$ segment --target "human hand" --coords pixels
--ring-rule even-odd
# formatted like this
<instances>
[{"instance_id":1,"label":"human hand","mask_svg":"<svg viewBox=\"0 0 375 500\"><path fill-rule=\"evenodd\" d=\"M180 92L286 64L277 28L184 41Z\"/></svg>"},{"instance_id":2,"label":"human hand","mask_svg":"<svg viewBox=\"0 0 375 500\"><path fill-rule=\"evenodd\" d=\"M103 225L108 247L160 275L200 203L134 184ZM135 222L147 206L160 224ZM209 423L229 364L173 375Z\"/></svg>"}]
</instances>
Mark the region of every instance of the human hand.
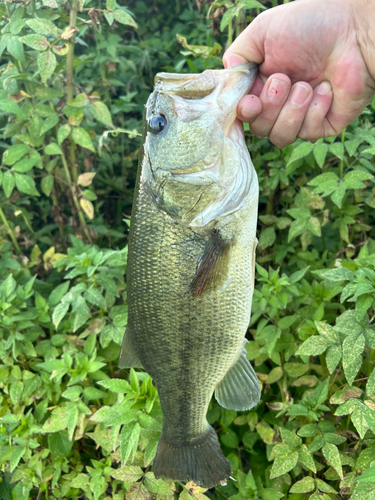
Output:
<instances>
[{"instance_id":1,"label":"human hand","mask_svg":"<svg viewBox=\"0 0 375 500\"><path fill-rule=\"evenodd\" d=\"M259 138L267 136L279 149L292 143L299 137L306 140L315 141L322 137L337 135L361 113L375 92L375 32L370 32L375 22L375 8L366 0L298 0L268 10L257 17L240 35L223 55L224 66L229 67L249 61L260 63L258 76L251 90L252 94L244 97L238 105L237 114L242 121L249 122L251 132Z\"/></svg>"}]
</instances>

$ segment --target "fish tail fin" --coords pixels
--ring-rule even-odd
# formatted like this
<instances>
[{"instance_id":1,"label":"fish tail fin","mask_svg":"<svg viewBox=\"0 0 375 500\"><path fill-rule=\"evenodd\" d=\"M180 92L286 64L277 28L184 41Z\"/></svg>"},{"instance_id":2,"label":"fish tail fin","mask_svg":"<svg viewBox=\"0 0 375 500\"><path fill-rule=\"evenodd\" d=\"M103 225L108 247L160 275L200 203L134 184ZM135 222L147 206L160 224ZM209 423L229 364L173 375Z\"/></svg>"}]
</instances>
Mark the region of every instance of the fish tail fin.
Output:
<instances>
[{"instance_id":1,"label":"fish tail fin","mask_svg":"<svg viewBox=\"0 0 375 500\"><path fill-rule=\"evenodd\" d=\"M166 439L162 434L159 441L157 452L154 463L154 473L156 478L162 477L180 481L192 481L201 487L210 488L221 483L226 485L226 480L231 476L231 468L229 462L224 456L221 450L216 433L212 427L208 426L207 432L200 437L190 442L172 442Z\"/></svg>"}]
</instances>

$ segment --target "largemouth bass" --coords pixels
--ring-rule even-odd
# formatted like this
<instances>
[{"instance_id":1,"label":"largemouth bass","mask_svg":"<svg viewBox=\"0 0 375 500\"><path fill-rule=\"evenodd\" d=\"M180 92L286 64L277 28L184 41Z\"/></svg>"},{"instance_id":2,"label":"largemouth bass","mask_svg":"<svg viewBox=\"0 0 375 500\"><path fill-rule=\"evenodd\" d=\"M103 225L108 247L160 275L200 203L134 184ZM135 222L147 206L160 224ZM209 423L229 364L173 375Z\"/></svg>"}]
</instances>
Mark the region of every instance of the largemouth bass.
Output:
<instances>
[{"instance_id":1,"label":"largemouth bass","mask_svg":"<svg viewBox=\"0 0 375 500\"><path fill-rule=\"evenodd\" d=\"M130 228L128 262L128 323L120 356L120 367L142 366L156 382L164 418L164 423L154 464L154 476L193 482L207 488L225 482L231 473L230 465L222 452L214 429L207 423L206 414L213 392L222 407L239 411L253 408L260 400L260 389L258 379L246 356L244 344L249 321L254 283L258 189L257 177L244 141L243 126L236 118L236 107L241 97L248 92L256 76L256 65L251 63L224 70L208 70L200 74L156 74L154 90L145 107L145 127Z\"/></svg>"}]
</instances>

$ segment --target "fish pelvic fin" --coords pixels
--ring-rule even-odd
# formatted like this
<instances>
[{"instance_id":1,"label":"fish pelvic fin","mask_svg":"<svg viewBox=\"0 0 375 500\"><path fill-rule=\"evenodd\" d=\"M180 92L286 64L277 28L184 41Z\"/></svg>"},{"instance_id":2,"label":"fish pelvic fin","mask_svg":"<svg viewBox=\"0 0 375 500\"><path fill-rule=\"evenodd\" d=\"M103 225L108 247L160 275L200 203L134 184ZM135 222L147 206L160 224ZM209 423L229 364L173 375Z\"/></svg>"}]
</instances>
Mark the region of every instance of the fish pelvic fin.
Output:
<instances>
[{"instance_id":1,"label":"fish pelvic fin","mask_svg":"<svg viewBox=\"0 0 375 500\"><path fill-rule=\"evenodd\" d=\"M193 481L198 485L205 488L210 488L220 484L226 484L226 480L231 476L231 469L229 461L225 458L219 444L216 433L212 427L208 425L207 432L198 438L190 442L173 442L165 438L162 433L158 445L157 452L154 463L154 473L156 478L162 477L184 482Z\"/></svg>"},{"instance_id":2,"label":"fish pelvic fin","mask_svg":"<svg viewBox=\"0 0 375 500\"><path fill-rule=\"evenodd\" d=\"M223 408L239 411L249 410L259 403L261 394L259 382L256 374L252 366L246 356L246 350L244 346L239 357L216 387L215 392L216 399Z\"/></svg>"},{"instance_id":3,"label":"fish pelvic fin","mask_svg":"<svg viewBox=\"0 0 375 500\"><path fill-rule=\"evenodd\" d=\"M139 368L143 367L139 359L132 342L131 337L129 333L129 327L127 327L124 336L122 343L119 360L118 366L121 368L139 367Z\"/></svg>"},{"instance_id":4,"label":"fish pelvic fin","mask_svg":"<svg viewBox=\"0 0 375 500\"><path fill-rule=\"evenodd\" d=\"M210 238L206 244L197 267L196 273L190 285L190 291L193 296L198 297L205 291L215 289L227 279L229 259L229 251L232 242L225 241L218 230L214 229Z\"/></svg>"}]
</instances>

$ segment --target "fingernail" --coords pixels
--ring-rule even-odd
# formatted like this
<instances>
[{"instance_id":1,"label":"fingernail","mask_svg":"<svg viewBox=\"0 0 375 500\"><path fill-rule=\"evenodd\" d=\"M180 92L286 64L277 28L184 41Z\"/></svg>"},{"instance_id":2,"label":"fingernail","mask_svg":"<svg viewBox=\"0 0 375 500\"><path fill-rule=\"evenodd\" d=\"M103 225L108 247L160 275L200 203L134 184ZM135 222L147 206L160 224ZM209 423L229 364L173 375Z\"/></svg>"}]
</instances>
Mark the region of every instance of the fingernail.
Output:
<instances>
[{"instance_id":1,"label":"fingernail","mask_svg":"<svg viewBox=\"0 0 375 500\"><path fill-rule=\"evenodd\" d=\"M318 94L323 95L327 95L332 89L330 82L326 81L323 81L318 87L316 91L317 93Z\"/></svg>"},{"instance_id":2,"label":"fingernail","mask_svg":"<svg viewBox=\"0 0 375 500\"><path fill-rule=\"evenodd\" d=\"M269 101L276 103L283 101L288 90L288 84L284 81L277 78L272 78L272 79L267 92L267 96Z\"/></svg>"},{"instance_id":3,"label":"fingernail","mask_svg":"<svg viewBox=\"0 0 375 500\"><path fill-rule=\"evenodd\" d=\"M310 90L306 87L305 86L300 84L296 84L293 89L292 92L290 101L292 104L300 106L301 105L305 102L310 92Z\"/></svg>"}]
</instances>

